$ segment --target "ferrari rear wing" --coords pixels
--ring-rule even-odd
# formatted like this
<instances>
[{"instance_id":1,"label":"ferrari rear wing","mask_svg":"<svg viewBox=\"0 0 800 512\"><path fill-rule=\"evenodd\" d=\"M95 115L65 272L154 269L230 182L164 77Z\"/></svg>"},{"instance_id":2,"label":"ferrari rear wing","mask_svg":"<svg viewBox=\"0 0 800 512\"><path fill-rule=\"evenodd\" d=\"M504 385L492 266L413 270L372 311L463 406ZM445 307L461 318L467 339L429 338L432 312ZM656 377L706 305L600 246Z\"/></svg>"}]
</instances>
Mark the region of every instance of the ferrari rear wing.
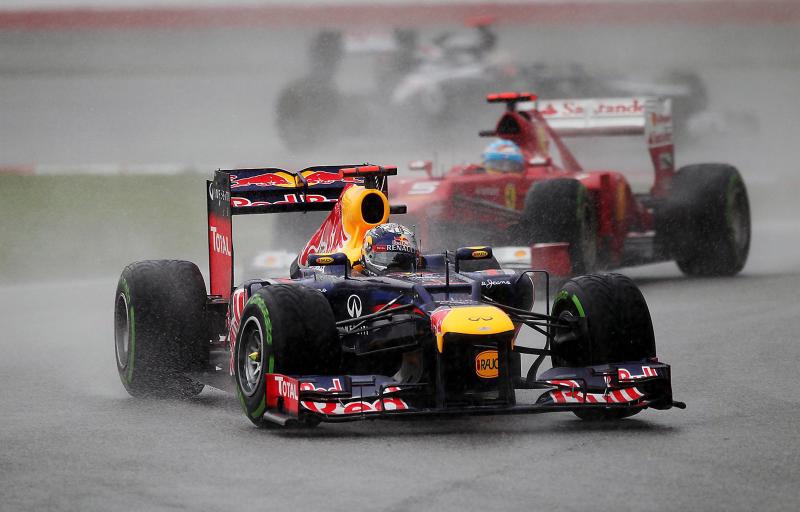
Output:
<instances>
[{"instance_id":1,"label":"ferrari rear wing","mask_svg":"<svg viewBox=\"0 0 800 512\"><path fill-rule=\"evenodd\" d=\"M531 102L518 103L517 109L521 111L536 108L555 132L562 136L623 135L649 135L658 134L653 142L661 145L672 142L671 100L667 98L645 97L627 98L559 99L544 100L540 99L535 107Z\"/></svg>"},{"instance_id":2,"label":"ferrari rear wing","mask_svg":"<svg viewBox=\"0 0 800 512\"><path fill-rule=\"evenodd\" d=\"M674 148L672 132L671 99L658 97L634 97L628 98L575 99L538 100L538 105L531 102L517 104L518 110L536 109L554 132L564 137L580 136L644 135L649 153L656 173L655 193L662 189L674 171Z\"/></svg>"}]
</instances>

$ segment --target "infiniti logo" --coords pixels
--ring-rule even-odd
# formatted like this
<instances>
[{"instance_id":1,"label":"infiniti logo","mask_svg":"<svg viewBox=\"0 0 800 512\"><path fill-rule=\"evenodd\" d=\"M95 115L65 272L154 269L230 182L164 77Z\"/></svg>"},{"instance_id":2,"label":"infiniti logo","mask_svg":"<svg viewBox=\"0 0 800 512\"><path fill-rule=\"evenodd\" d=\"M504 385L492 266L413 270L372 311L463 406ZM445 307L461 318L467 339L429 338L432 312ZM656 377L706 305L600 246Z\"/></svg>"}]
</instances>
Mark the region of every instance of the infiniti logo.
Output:
<instances>
[{"instance_id":1,"label":"infiniti logo","mask_svg":"<svg viewBox=\"0 0 800 512\"><path fill-rule=\"evenodd\" d=\"M350 317L353 318L360 317L362 312L362 305L361 298L357 295L353 294L348 297L347 302L347 311Z\"/></svg>"}]
</instances>

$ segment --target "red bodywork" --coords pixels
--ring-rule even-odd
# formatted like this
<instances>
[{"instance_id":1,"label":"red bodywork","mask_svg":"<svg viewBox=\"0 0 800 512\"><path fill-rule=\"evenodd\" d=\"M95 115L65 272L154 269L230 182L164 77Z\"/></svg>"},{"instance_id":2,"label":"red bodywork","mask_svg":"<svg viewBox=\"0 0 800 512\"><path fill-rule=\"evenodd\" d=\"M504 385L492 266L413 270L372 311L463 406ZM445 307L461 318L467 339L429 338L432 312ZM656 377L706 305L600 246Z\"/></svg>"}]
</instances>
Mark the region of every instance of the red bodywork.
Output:
<instances>
[{"instance_id":1,"label":"red bodywork","mask_svg":"<svg viewBox=\"0 0 800 512\"><path fill-rule=\"evenodd\" d=\"M669 100L656 100L655 107L643 98L603 100L551 100L527 110L517 109L517 103L536 101L532 94L502 93L488 96L490 102L504 102L509 106L499 119L494 132L481 134L511 140L521 148L526 164L524 171L517 173L488 173L478 164L454 167L442 176L433 176L429 167L416 162L412 168L429 172L427 179L409 179L394 181L390 199L407 204L411 224L415 224L420 238L429 243L443 238L457 245L466 245L489 237L496 245L527 245L504 238L518 224L528 191L535 183L556 178L576 179L585 186L596 208L598 251L603 267L621 266L625 261L625 243L630 238L653 238L655 227L653 211L646 201L663 197L674 174ZM594 135L627 135L644 134L655 170L655 180L648 197L634 195L625 175L615 170L585 170L565 144L561 136ZM427 247L433 249L455 247Z\"/></svg>"}]
</instances>

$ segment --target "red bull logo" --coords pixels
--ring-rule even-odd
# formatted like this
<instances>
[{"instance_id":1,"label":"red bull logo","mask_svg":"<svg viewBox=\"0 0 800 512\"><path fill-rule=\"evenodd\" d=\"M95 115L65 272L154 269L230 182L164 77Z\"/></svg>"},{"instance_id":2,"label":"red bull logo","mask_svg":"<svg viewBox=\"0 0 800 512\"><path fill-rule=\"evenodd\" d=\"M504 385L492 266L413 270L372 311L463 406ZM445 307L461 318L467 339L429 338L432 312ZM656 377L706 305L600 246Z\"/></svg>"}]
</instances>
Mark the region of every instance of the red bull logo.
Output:
<instances>
[{"instance_id":1,"label":"red bull logo","mask_svg":"<svg viewBox=\"0 0 800 512\"><path fill-rule=\"evenodd\" d=\"M241 177L237 175L231 175L231 189L246 187L296 187L297 185L294 176L288 172L278 171L251 176Z\"/></svg>"},{"instance_id":2,"label":"red bull logo","mask_svg":"<svg viewBox=\"0 0 800 512\"><path fill-rule=\"evenodd\" d=\"M349 176L340 177L339 172L331 172L320 170L318 171L312 170L301 173L306 180L309 186L324 185L330 185L336 183L352 183L359 184L363 182L362 178Z\"/></svg>"}]
</instances>

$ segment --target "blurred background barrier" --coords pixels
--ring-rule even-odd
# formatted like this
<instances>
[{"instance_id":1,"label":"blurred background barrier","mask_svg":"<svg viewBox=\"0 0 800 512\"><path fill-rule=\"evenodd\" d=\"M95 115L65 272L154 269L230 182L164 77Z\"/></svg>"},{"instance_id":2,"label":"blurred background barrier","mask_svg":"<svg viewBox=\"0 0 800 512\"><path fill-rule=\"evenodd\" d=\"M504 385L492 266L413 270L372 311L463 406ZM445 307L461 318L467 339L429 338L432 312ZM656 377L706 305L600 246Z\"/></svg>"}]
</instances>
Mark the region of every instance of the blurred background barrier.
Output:
<instances>
[{"instance_id":1,"label":"blurred background barrier","mask_svg":"<svg viewBox=\"0 0 800 512\"><path fill-rule=\"evenodd\" d=\"M458 32L475 14L491 15L497 26L497 51L514 63L540 63L547 69L580 67L607 80L675 70L701 79L707 94L707 108L677 134L676 162L726 161L738 166L750 188L755 222L753 257L797 253L796 231L775 231L776 250L761 244L758 225L788 226L800 213L795 196L800 188L793 145L800 104L795 97L800 89L800 2L735 0L666 1L396 2L319 2L139 0L7 0L0 7L0 282L117 274L128 261L165 257L195 260L202 270L206 265L204 181L217 167L276 166L295 170L311 164L370 162L404 167L407 161L423 158L435 160L437 170L477 159L486 142L476 136L478 130L491 127L498 111L480 101L458 107L475 110L464 120L412 140L370 131L335 140L314 138L295 148L286 147L277 124L276 105L279 94L309 73L309 46L323 25L367 33L391 32L397 26L418 28L420 41L426 44L446 31ZM294 251L303 235L289 219L259 217L237 221L237 255L242 257L278 245ZM636 170L646 184L651 175L641 139L629 143L589 142L574 149L586 167ZM341 91L356 91L384 77L372 61L345 62L335 79ZM395 121L380 102L355 101L335 125L336 134L346 133L367 117ZM408 133L423 132L413 118ZM316 221L301 218L305 227Z\"/></svg>"},{"instance_id":2,"label":"blurred background barrier","mask_svg":"<svg viewBox=\"0 0 800 512\"><path fill-rule=\"evenodd\" d=\"M4 3L6 12L0 11L0 28L23 29L77 29L100 28L272 26L329 26L350 27L354 24L382 23L389 18L396 24L423 25L460 22L470 17L491 15L498 23L526 24L665 23L716 24L734 22L792 23L800 19L800 5L794 0L699 0L685 1L663 0L580 0L474 1L440 0L428 1L412 0L376 1L354 0L339 2L315 0L284 1L258 0L226 2L209 0L197 2L174 0L159 1L145 0L132 1L74 0L65 2L12 0Z\"/></svg>"}]
</instances>

